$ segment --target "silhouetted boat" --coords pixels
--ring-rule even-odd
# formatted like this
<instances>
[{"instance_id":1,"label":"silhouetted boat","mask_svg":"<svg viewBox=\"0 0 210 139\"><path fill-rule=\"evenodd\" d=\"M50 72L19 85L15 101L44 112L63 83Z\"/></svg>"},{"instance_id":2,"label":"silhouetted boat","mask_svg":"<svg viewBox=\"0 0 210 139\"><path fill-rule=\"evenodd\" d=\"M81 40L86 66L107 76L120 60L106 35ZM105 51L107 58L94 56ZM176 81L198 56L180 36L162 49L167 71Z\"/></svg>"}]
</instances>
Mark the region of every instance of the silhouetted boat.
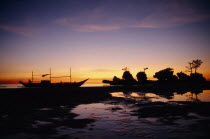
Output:
<instances>
[{"instance_id":1,"label":"silhouetted boat","mask_svg":"<svg viewBox=\"0 0 210 139\"><path fill-rule=\"evenodd\" d=\"M44 77L48 75L50 75L50 80L41 80L41 82L39 83L34 83L33 80L33 70L32 73L32 81L30 80L29 79L28 83L25 83L21 81L18 82L21 84L25 87L34 88L32 87L47 88L64 88L79 87L85 83L89 78L79 82L71 82L71 68L70 71L70 76L60 76L63 77L70 77L70 82L63 82L55 83L51 83L51 78L61 78L59 77L51 77L51 70L50 68L50 72L49 74L45 74L41 76Z\"/></svg>"},{"instance_id":2,"label":"silhouetted boat","mask_svg":"<svg viewBox=\"0 0 210 139\"><path fill-rule=\"evenodd\" d=\"M73 83L68 82L52 83L51 84L50 80L43 80L39 83L33 83L30 81L27 83L23 83L25 82L19 81L19 84L20 82L23 86L27 87L31 87L29 88L33 87L46 88L68 88L75 87L79 87L87 81L89 79L85 79L87 80L84 80L80 82L71 82Z\"/></svg>"}]
</instances>

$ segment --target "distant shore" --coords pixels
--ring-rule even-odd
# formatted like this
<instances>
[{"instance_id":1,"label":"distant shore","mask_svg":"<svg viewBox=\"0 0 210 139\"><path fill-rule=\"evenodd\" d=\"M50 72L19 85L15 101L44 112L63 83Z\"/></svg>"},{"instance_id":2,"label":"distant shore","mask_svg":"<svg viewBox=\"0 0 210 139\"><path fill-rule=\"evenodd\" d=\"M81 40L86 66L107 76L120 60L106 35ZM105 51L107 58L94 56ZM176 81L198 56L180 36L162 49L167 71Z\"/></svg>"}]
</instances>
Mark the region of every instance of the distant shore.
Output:
<instances>
[{"instance_id":1,"label":"distant shore","mask_svg":"<svg viewBox=\"0 0 210 139\"><path fill-rule=\"evenodd\" d=\"M143 85L139 86L138 85L130 86L112 85L108 86L99 86L91 87L93 86L87 87L69 88L23 88L1 88L0 91L0 96L6 94L6 95L13 94L35 94L39 95L58 94L75 95L75 93L77 94L88 95L93 94L100 95L104 93L117 92L141 92L156 92L167 91L172 92L181 91L200 90L209 90L210 88L210 83L208 82L209 83L204 86L200 87L186 87L178 88L174 87L174 88L169 86L161 87L147 85Z\"/></svg>"}]
</instances>

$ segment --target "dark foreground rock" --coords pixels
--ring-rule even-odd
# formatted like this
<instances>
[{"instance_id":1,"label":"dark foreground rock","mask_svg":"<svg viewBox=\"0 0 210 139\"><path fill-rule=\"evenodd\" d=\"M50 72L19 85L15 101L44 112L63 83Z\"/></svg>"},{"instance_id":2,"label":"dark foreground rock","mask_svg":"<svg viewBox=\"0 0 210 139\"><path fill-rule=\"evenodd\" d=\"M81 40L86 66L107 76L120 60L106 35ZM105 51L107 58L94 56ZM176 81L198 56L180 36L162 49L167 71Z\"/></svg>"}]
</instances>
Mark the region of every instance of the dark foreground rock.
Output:
<instances>
[{"instance_id":1,"label":"dark foreground rock","mask_svg":"<svg viewBox=\"0 0 210 139\"><path fill-rule=\"evenodd\" d=\"M138 105L139 109L134 111L136 113L133 115L137 115L141 118L156 117L161 117L178 116L186 116L190 113L195 113L204 116L210 116L210 111L208 110L210 106L210 103L208 102L177 102L172 103L156 102L152 102L150 103Z\"/></svg>"},{"instance_id":2,"label":"dark foreground rock","mask_svg":"<svg viewBox=\"0 0 210 139\"><path fill-rule=\"evenodd\" d=\"M57 130L55 129L59 127L68 128L82 128L86 127L86 125L95 121L94 119L73 119L78 115L70 113L71 109L80 104L95 103L106 99L111 97L111 95L102 91L99 96L97 90L93 90L87 91L87 89L70 89L72 90L64 89L47 89L35 88L33 89L25 88L23 89L1 89L0 92L0 138L2 136L16 134L20 133L41 134L39 135L46 134L56 134Z\"/></svg>"}]
</instances>

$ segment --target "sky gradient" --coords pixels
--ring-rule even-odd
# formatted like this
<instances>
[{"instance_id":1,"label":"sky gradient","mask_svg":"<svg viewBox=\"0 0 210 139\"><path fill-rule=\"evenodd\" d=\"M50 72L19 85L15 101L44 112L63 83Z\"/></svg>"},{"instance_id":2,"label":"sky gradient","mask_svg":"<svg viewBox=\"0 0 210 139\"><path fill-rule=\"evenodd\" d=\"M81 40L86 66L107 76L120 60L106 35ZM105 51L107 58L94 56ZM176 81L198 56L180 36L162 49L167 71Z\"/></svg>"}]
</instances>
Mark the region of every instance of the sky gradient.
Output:
<instances>
[{"instance_id":1,"label":"sky gradient","mask_svg":"<svg viewBox=\"0 0 210 139\"><path fill-rule=\"evenodd\" d=\"M121 78L123 73L122 68L127 67L134 76L145 67L149 68L146 72L149 79L153 79L153 75L158 71L168 67L174 68L174 73L186 70L185 66L193 60L200 59L204 62L198 70L198 72L203 74L209 81L210 79L210 16L210 2L206 0L110 0L31 0L2 0L0 3L0 69L0 83L16 83L20 80L27 80L31 78L31 71L35 71L35 80L38 81L42 79L39 75L49 72L50 67L54 76L61 76L69 75L70 66L72 70L72 80L77 81L90 78L89 83L102 82L103 79L112 79L115 75ZM53 79L53 82L61 81L68 81L69 79L62 79Z\"/></svg>"}]
</instances>

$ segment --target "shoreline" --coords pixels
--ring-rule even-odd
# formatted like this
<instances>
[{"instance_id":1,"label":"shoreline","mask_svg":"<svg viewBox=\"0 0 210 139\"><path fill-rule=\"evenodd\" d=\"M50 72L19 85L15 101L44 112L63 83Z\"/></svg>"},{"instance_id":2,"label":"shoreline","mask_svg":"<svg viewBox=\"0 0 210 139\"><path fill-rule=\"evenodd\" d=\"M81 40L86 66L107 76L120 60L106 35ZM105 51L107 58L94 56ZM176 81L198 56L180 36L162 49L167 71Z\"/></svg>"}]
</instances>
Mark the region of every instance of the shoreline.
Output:
<instances>
[{"instance_id":1,"label":"shoreline","mask_svg":"<svg viewBox=\"0 0 210 139\"><path fill-rule=\"evenodd\" d=\"M137 86L139 85L133 86L123 86L119 85L117 86L99 86L91 87L93 86L81 87L63 88L24 88L26 87L20 88L0 88L0 95L7 93L31 93L29 94L36 93L38 94L43 93L47 94L50 93L52 94L57 93L67 93L71 94L75 92L88 93L93 93L100 92L101 95L101 93L116 92L132 91L137 92L151 92L170 91L174 91L174 92L178 91L182 91L199 90L210 90L210 86L209 85L202 87L171 87L163 86L159 87L155 86Z\"/></svg>"}]
</instances>

